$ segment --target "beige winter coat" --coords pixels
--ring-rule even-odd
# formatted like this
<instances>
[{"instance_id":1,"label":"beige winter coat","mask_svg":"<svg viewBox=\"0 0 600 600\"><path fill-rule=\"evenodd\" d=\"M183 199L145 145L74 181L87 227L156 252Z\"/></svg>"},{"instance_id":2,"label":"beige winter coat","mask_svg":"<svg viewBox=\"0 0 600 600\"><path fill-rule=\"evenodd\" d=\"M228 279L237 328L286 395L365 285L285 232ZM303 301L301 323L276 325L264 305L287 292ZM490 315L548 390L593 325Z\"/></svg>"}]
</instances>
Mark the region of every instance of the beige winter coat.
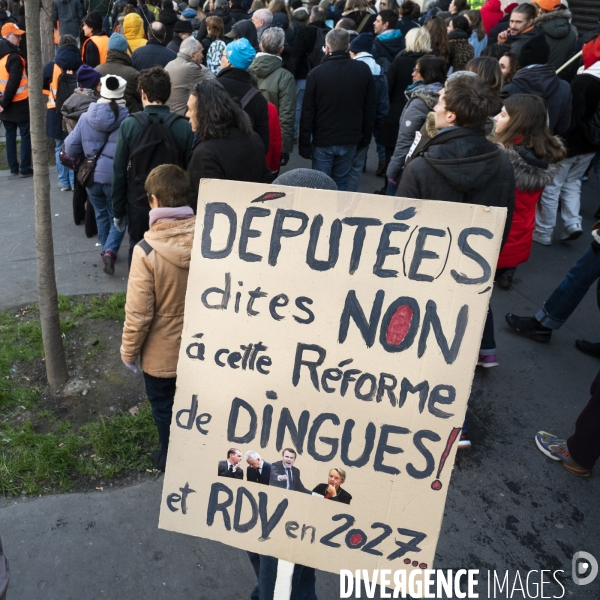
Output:
<instances>
[{"instance_id":1,"label":"beige winter coat","mask_svg":"<svg viewBox=\"0 0 600 600\"><path fill-rule=\"evenodd\" d=\"M164 221L156 223L145 233L144 238L134 249L128 284L121 352L122 360L127 364L134 364L140 355L141 367L144 372L156 377L168 378L176 376L177 364L182 332L185 299L195 224L195 217L177 221Z\"/></svg>"}]
</instances>

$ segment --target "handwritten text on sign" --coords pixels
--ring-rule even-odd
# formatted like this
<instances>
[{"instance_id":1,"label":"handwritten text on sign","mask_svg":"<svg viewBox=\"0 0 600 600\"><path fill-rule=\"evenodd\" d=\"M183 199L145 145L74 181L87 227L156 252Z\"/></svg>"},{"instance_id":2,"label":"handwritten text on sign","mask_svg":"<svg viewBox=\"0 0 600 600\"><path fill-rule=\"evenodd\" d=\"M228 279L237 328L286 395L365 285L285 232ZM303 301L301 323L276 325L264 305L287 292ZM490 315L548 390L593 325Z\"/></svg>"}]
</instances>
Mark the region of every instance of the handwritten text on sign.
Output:
<instances>
[{"instance_id":1,"label":"handwritten text on sign","mask_svg":"<svg viewBox=\"0 0 600 600\"><path fill-rule=\"evenodd\" d=\"M463 422L505 219L505 210L486 207L211 180L201 185L178 371L178 383L160 522L162 528L221 541L240 548L327 570L377 568L384 563L410 568L432 566L457 439Z\"/></svg>"}]
</instances>

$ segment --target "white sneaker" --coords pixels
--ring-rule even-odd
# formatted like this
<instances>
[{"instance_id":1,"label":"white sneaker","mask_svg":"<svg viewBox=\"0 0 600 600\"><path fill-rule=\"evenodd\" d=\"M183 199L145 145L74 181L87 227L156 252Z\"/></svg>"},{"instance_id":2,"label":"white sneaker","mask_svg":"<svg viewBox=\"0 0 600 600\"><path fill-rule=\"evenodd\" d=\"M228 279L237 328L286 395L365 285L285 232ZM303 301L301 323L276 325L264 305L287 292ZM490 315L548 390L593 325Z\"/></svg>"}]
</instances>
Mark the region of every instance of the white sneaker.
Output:
<instances>
[{"instance_id":1,"label":"white sneaker","mask_svg":"<svg viewBox=\"0 0 600 600\"><path fill-rule=\"evenodd\" d=\"M574 240L578 238L583 234L583 230L581 225L572 225L564 230L560 238L560 242L570 241Z\"/></svg>"},{"instance_id":2,"label":"white sneaker","mask_svg":"<svg viewBox=\"0 0 600 600\"><path fill-rule=\"evenodd\" d=\"M552 236L539 233L535 231L534 230L533 237L533 241L541 245L547 246L551 246L552 244Z\"/></svg>"}]
</instances>

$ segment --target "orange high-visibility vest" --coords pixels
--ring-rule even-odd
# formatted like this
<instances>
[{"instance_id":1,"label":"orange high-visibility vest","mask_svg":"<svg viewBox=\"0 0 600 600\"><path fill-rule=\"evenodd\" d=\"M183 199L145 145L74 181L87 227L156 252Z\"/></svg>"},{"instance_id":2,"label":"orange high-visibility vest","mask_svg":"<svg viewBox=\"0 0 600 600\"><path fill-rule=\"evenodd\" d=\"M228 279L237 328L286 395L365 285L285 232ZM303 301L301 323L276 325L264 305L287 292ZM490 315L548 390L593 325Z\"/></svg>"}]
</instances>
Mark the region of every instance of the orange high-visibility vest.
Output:
<instances>
[{"instance_id":1,"label":"orange high-visibility vest","mask_svg":"<svg viewBox=\"0 0 600 600\"><path fill-rule=\"evenodd\" d=\"M54 63L52 79L50 83L49 90L43 90L43 93L48 96L47 109L56 108L56 98L58 90L58 84L59 78L62 73L62 69L55 63Z\"/></svg>"},{"instance_id":2,"label":"orange high-visibility vest","mask_svg":"<svg viewBox=\"0 0 600 600\"><path fill-rule=\"evenodd\" d=\"M16 93L13 98L13 102L21 101L28 98L28 79L26 69L26 63L22 56L18 55L22 63L23 69L20 83ZM12 54L9 54L0 59L0 92L4 95L9 78L9 74L6 66L8 59Z\"/></svg>"},{"instance_id":3,"label":"orange high-visibility vest","mask_svg":"<svg viewBox=\"0 0 600 600\"><path fill-rule=\"evenodd\" d=\"M57 26L54 30L54 44L57 45L59 44L60 40L60 32Z\"/></svg>"},{"instance_id":4,"label":"orange high-visibility vest","mask_svg":"<svg viewBox=\"0 0 600 600\"><path fill-rule=\"evenodd\" d=\"M86 39L82 47L82 58L85 57L85 48L88 42L91 41L97 46L100 58L100 64L106 63L108 51L109 36L102 36L92 35L90 38Z\"/></svg>"}]
</instances>

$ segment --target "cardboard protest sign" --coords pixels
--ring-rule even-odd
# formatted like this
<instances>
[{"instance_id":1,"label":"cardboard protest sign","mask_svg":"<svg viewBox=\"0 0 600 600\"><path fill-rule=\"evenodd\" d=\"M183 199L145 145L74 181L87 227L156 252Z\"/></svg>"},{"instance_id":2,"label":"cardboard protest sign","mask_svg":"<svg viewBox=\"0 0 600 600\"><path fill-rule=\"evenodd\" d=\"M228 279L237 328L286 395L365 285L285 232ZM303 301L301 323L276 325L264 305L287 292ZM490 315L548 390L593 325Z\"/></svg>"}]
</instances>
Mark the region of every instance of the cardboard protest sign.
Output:
<instances>
[{"instance_id":1,"label":"cardboard protest sign","mask_svg":"<svg viewBox=\"0 0 600 600\"><path fill-rule=\"evenodd\" d=\"M472 381L507 211L480 206L204 179L201 183L195 237L187 294L168 462L161 506L160 527L325 570L432 567L452 467ZM250 450L265 460L259 473L245 461Z\"/></svg>"}]
</instances>

